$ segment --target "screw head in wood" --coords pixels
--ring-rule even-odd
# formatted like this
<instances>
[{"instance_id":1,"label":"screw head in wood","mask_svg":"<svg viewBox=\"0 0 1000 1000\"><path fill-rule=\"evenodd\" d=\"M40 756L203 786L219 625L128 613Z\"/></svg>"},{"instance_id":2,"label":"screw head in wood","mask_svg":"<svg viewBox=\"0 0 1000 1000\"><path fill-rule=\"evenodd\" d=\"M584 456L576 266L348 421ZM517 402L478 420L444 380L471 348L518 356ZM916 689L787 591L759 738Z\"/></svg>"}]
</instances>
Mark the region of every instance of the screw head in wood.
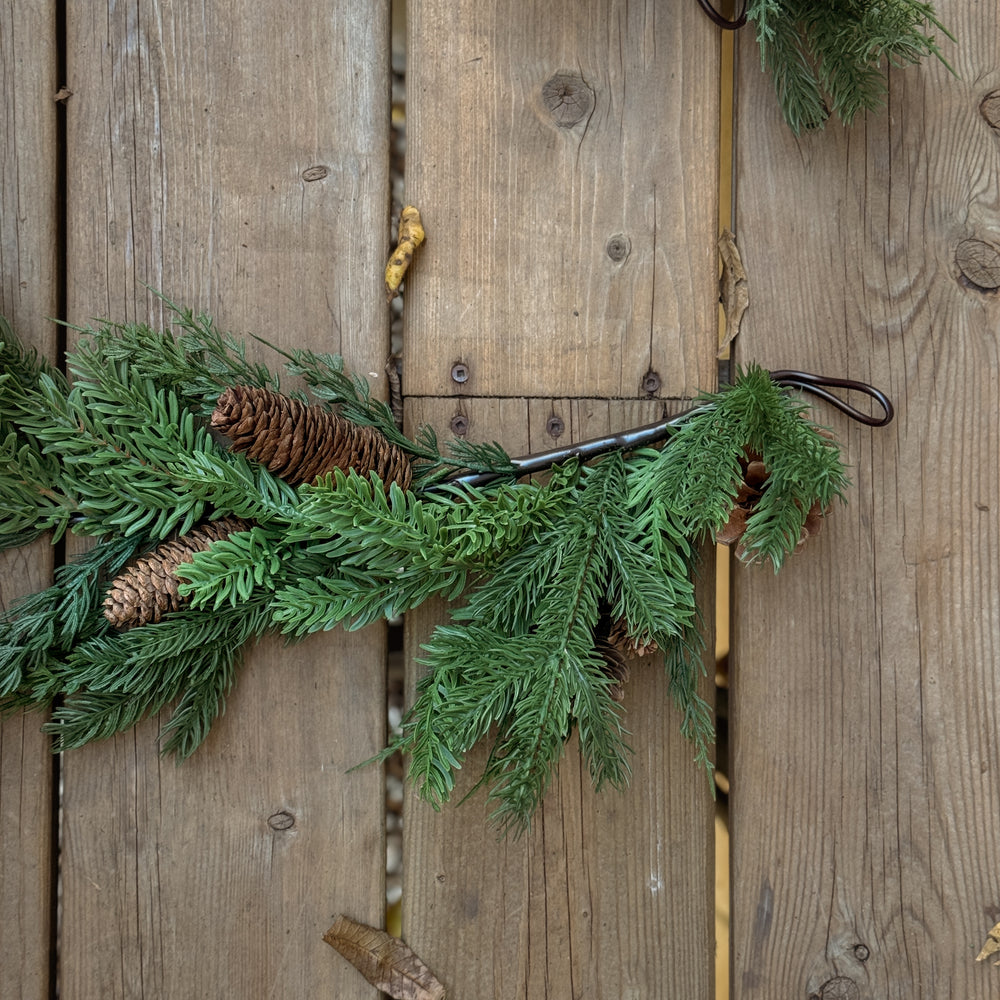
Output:
<instances>
[{"instance_id":1,"label":"screw head in wood","mask_svg":"<svg viewBox=\"0 0 1000 1000\"><path fill-rule=\"evenodd\" d=\"M460 384L464 383L468 380L470 373L468 366L460 362L455 362L451 369L451 377L454 382Z\"/></svg>"},{"instance_id":2,"label":"screw head in wood","mask_svg":"<svg viewBox=\"0 0 1000 1000\"><path fill-rule=\"evenodd\" d=\"M644 376L642 382L642 390L648 394L654 394L660 390L661 386L661 379L657 372L650 370Z\"/></svg>"},{"instance_id":3,"label":"screw head in wood","mask_svg":"<svg viewBox=\"0 0 1000 1000\"><path fill-rule=\"evenodd\" d=\"M563 419L556 415L553 415L548 418L546 425L546 430L549 435L554 438L560 437L565 432L565 425Z\"/></svg>"},{"instance_id":4,"label":"screw head in wood","mask_svg":"<svg viewBox=\"0 0 1000 1000\"><path fill-rule=\"evenodd\" d=\"M456 413L451 419L450 424L450 428L453 434L460 437L467 434L469 427L469 421L467 415L460 413Z\"/></svg>"}]
</instances>

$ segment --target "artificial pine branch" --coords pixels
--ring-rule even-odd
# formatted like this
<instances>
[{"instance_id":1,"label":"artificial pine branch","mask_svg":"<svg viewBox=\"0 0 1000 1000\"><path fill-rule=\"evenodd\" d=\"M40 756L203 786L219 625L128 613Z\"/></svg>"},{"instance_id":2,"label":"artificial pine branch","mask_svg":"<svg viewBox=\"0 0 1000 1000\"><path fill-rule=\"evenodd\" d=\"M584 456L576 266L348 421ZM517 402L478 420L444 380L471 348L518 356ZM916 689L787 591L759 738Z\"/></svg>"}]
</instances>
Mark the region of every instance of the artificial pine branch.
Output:
<instances>
[{"instance_id":1,"label":"artificial pine branch","mask_svg":"<svg viewBox=\"0 0 1000 1000\"><path fill-rule=\"evenodd\" d=\"M762 368L740 372L734 386L707 396L673 428L664 446L557 465L546 481L517 482L518 468L499 445L461 445L443 456L430 428L406 439L363 381L344 373L341 359L304 352L284 353L284 371L303 377L308 390L278 397L278 376L248 358L244 346L204 318L177 311L180 337L136 325L101 326L68 355L70 382L4 336L0 497L6 511L0 541L17 545L38 526L99 536L92 553L57 571L54 587L26 599L0 622L0 702L6 709L59 701L49 728L60 750L108 736L173 703L163 749L187 756L204 738L235 678L244 645L275 629L293 637L339 625L352 629L410 609L435 594L453 602L450 622L438 628L425 649L426 677L396 745L411 753L411 775L423 795L439 806L454 789L453 772L476 741L494 735L483 777L501 829L526 829L574 728L594 784L623 785L629 778L629 750L618 700L628 664L612 646L612 634L629 651L662 649L682 728L701 764L711 768L712 716L697 690L704 671L693 582L697 546L727 525L739 497L749 452L766 464L769 479L747 514L740 554L777 567L797 545L811 509L842 495L847 483L836 447ZM216 525L197 541L174 542L126 573L129 583L110 604L117 631L102 613L102 597L129 559L203 522ZM206 418L235 402L252 404L225 426L246 454L215 441ZM456 468L489 474L487 488L447 481ZM281 453L275 469L301 482L285 482L266 467ZM306 444L320 424L326 444Z\"/></svg>"},{"instance_id":2,"label":"artificial pine branch","mask_svg":"<svg viewBox=\"0 0 1000 1000\"><path fill-rule=\"evenodd\" d=\"M796 134L804 130L822 128L832 111L848 126L859 112L880 108L887 89L883 65L900 66L915 63L927 56L934 56L950 69L930 31L935 30L955 41L936 16L933 5L919 0L858 0L848 3L838 0L750 0L746 9L747 20L755 25L763 69L771 74L786 122Z\"/></svg>"}]
</instances>

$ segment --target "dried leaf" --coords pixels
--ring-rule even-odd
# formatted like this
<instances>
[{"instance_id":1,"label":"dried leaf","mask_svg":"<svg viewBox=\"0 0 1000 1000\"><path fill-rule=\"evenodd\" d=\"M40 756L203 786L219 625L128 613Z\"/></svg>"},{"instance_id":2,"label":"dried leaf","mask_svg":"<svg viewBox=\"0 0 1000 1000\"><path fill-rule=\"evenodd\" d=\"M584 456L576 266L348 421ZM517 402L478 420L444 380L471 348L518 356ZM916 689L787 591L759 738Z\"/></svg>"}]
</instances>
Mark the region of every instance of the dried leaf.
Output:
<instances>
[{"instance_id":1,"label":"dried leaf","mask_svg":"<svg viewBox=\"0 0 1000 1000\"><path fill-rule=\"evenodd\" d=\"M997 923L988 933L988 939L977 957L975 961L982 961L995 954L1000 951L1000 923ZM993 965L1000 966L1000 961L996 961Z\"/></svg>"},{"instance_id":2,"label":"dried leaf","mask_svg":"<svg viewBox=\"0 0 1000 1000\"><path fill-rule=\"evenodd\" d=\"M371 984L397 1000L445 1000L445 991L443 986L412 950L399 939L373 927L353 920L343 915L338 915L330 928L324 935L324 940L359 970Z\"/></svg>"},{"instance_id":3,"label":"dried leaf","mask_svg":"<svg viewBox=\"0 0 1000 1000\"><path fill-rule=\"evenodd\" d=\"M391 301L399 293L399 287L412 259L415 249L425 241L425 234L418 209L412 206L408 206L402 209L398 234L398 244L385 269L385 284L387 300Z\"/></svg>"},{"instance_id":4,"label":"dried leaf","mask_svg":"<svg viewBox=\"0 0 1000 1000\"><path fill-rule=\"evenodd\" d=\"M726 323L725 333L719 349L719 356L723 354L738 334L743 316L749 304L749 294L748 279L734 235L730 230L724 229L718 243L722 266L722 275L720 281L720 299L723 307Z\"/></svg>"}]
</instances>

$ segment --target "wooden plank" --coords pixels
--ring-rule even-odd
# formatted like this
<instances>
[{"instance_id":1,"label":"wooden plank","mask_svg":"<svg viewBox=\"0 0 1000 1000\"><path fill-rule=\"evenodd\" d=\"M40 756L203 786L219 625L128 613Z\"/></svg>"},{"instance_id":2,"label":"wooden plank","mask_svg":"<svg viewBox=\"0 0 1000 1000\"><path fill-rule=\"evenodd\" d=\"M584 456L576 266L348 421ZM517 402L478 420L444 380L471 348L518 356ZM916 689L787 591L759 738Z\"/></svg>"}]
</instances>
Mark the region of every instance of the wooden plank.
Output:
<instances>
[{"instance_id":1,"label":"wooden plank","mask_svg":"<svg viewBox=\"0 0 1000 1000\"><path fill-rule=\"evenodd\" d=\"M916 998L996 996L997 970L973 960L1000 916L1000 881L994 847L1000 834L1000 752L995 736L1000 698L996 674L1000 645L998 494L1000 490L1000 437L996 400L1000 298L971 286L959 263L964 241L978 239L979 285L1000 275L997 198L1000 122L994 116L1000 84L997 8L947 0L935 6L960 43L943 47L958 76L933 63L890 73L889 107L844 130L836 125L796 140L784 129L750 37L742 39L738 102L738 235L750 277L751 307L737 348L739 359L867 379L887 390L897 405L897 420L885 430L862 429L824 408L821 414L844 444L853 482L847 507L838 506L826 528L779 574L741 569L735 572L734 681L730 697L735 763L732 786L734 995L742 998L783 996Z\"/></svg>"},{"instance_id":2,"label":"wooden plank","mask_svg":"<svg viewBox=\"0 0 1000 1000\"><path fill-rule=\"evenodd\" d=\"M54 361L56 353L56 328L48 319L59 314L57 106L53 99L58 88L55 8L45 4L7 4L0 11L0 75L5 127L0 133L0 310L23 341ZM40 730L41 716L19 714L0 721L0 880L0 950L5 994L37 1000L50 996L50 951L53 899L53 760ZM50 585L53 563L51 546L44 540L0 555L0 610L6 611L17 598Z\"/></svg>"},{"instance_id":3,"label":"wooden plank","mask_svg":"<svg viewBox=\"0 0 1000 1000\"><path fill-rule=\"evenodd\" d=\"M161 322L164 312L143 283L214 316L222 328L260 333L285 348L298 345L342 353L356 372L380 372L388 352L388 314L381 285L388 240L389 21L387 3L262 5L237 0L208 6L141 3L84 5L68 10L68 59L73 97L69 119L69 317L78 323L94 315ZM253 651L223 718L198 753L180 768L159 759L155 740L160 718L115 740L66 755L61 979L66 996L374 996L374 991L320 939L336 911L379 925L384 917L383 785L378 767L347 775L344 771L384 745L385 631L376 628L349 636L332 632L290 649L268 640Z\"/></svg>"},{"instance_id":4,"label":"wooden plank","mask_svg":"<svg viewBox=\"0 0 1000 1000\"><path fill-rule=\"evenodd\" d=\"M685 396L714 382L718 109L718 32L694 5L629 4L616 0L526 5L509 0L496 4L425 2L409 4L407 198L421 206L428 235L406 303L407 395L442 396L455 392L449 369L459 359L471 370L463 394L627 398L641 395L647 374L656 373L663 396Z\"/></svg>"},{"instance_id":5,"label":"wooden plank","mask_svg":"<svg viewBox=\"0 0 1000 1000\"><path fill-rule=\"evenodd\" d=\"M718 102L718 35L694 4L665 15L661 5L592 0L544 5L410 2L409 9L407 200L421 207L429 237L409 279L404 313L408 420L426 418L444 431L457 408L467 413L471 437L500 440L511 452L553 443L545 428L555 405L564 412L566 441L628 426L638 396L683 396L712 385L715 377ZM593 794L572 744L530 836L497 845L481 799L436 814L407 799L404 827L403 933L456 996L573 997L585 994L620 997L710 996L712 978L711 799L671 716L660 670L650 669L629 685L628 722L638 748L631 792ZM414 651L435 620L432 608L407 621L411 687ZM454 362L463 362L470 376L461 384L451 378ZM474 756L462 777L467 783L484 761Z\"/></svg>"},{"instance_id":6,"label":"wooden plank","mask_svg":"<svg viewBox=\"0 0 1000 1000\"><path fill-rule=\"evenodd\" d=\"M711 897L712 801L702 773L693 766L691 746L680 735L660 657L634 662L624 705L634 753L632 785L626 792L594 791L574 738L567 745L557 776L527 836L498 842L483 791L458 806L481 772L487 755L482 747L469 754L451 804L438 814L411 796L404 808L403 930L406 937L455 996L487 995L557 1000L585 995L628 998L711 997L714 947ZM540 399L504 400L474 398L463 400L407 400L409 426L430 423L444 440L454 413L461 412L471 428L502 429L505 445L518 454L550 447L549 417L562 417L567 438L579 440L658 419L662 403ZM406 616L410 699L419 670L411 660L442 615L441 607L426 607ZM710 580L705 583L701 602L711 620Z\"/></svg>"}]
</instances>

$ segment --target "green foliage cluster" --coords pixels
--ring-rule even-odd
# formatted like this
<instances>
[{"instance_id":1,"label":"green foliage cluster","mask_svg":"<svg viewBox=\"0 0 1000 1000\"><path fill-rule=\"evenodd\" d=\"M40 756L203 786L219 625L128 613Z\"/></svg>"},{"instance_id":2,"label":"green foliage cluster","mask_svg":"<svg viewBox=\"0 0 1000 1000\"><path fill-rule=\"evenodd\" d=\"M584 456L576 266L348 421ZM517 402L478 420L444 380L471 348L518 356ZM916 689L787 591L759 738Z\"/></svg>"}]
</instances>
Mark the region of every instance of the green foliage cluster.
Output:
<instances>
[{"instance_id":1,"label":"green foliage cluster","mask_svg":"<svg viewBox=\"0 0 1000 1000\"><path fill-rule=\"evenodd\" d=\"M777 568L796 543L809 506L843 494L846 483L837 448L759 367L742 372L734 385L702 399L663 446L558 466L545 481L517 481L515 465L499 445L462 445L444 455L429 428L408 440L364 381L344 373L342 359L303 351L283 353L283 372L306 384L299 398L379 429L414 459L414 486L409 492L348 470L295 489L214 440L206 420L219 394L232 383L279 387L279 374L248 358L244 343L216 330L209 318L176 309L178 336L133 324L90 328L67 360L70 379L22 348L5 324L0 347L0 545L18 546L48 531L54 540L69 530L95 538L87 553L57 570L53 586L20 602L0 619L0 702L6 710L57 703L49 724L57 749L69 749L131 727L146 715L171 707L162 749L186 757L201 743L231 690L245 644L270 631L295 639L340 625L349 630L404 613L436 594L450 602L450 620L436 630L421 654L428 673L393 745L409 753L411 780L437 806L454 790L454 771L477 741L494 739L484 775L500 828L521 831L530 821L574 727L595 785L624 786L630 774L627 735L594 634L602 614L624 622L630 636L663 649L672 693L698 762L711 769L712 713L697 691L703 669L694 586L697 547L726 521L740 485L740 458L748 447L764 457L771 484L748 523L746 553ZM234 513L253 525L200 552L178 570L186 606L157 622L118 632L100 611L109 580L135 556L203 521ZM456 470L493 473L497 480L481 488L448 480Z\"/></svg>"},{"instance_id":2,"label":"green foliage cluster","mask_svg":"<svg viewBox=\"0 0 1000 1000\"><path fill-rule=\"evenodd\" d=\"M933 54L947 66L930 30L937 30L954 42L954 38L936 17L934 5L916 0L748 0L747 19L754 24L764 69L771 74L786 122L795 133L823 127L832 110L848 126L859 112L880 108L887 90L883 64L901 66L918 62L922 58Z\"/></svg>"}]
</instances>

